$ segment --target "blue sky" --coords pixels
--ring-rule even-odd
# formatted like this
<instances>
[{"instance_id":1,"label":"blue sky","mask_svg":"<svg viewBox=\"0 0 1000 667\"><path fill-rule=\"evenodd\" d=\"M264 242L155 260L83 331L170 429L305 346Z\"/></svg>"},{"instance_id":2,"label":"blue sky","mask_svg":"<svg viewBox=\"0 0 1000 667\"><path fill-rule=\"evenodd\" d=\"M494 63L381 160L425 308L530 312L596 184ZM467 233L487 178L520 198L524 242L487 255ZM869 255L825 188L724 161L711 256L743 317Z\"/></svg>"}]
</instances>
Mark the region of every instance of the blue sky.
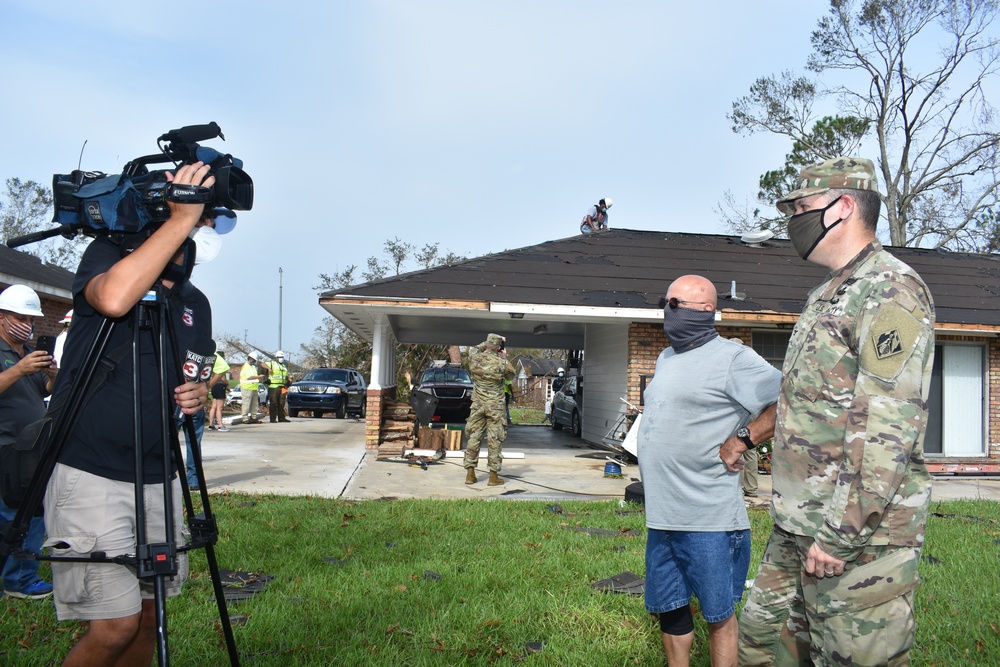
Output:
<instances>
[{"instance_id":1,"label":"blue sky","mask_svg":"<svg viewBox=\"0 0 1000 667\"><path fill-rule=\"evenodd\" d=\"M273 351L279 344L279 266L282 270L281 345L294 358L324 317L314 289L320 273L333 273L381 254L384 241L395 237L419 247L428 242L470 257L574 235L585 209L601 197L613 197L610 225L633 229L725 233L714 209L728 189L741 199L754 194L759 174L782 163L789 144L775 137L733 135L725 114L757 77L791 69L800 72L809 51L809 34L828 7L825 2L706 3L509 0L502 2L403 0L262 3L221 1L193 4L55 1L42 3L4 3L0 11L0 51L5 73L0 104L0 180L13 176L50 184L52 175L75 169L85 140L82 168L117 174L131 158L156 152L156 137L182 125L218 122L228 140L204 143L242 158L256 185L255 206L226 239L219 259L196 268L194 279L213 302L216 333L233 334Z\"/></svg>"}]
</instances>

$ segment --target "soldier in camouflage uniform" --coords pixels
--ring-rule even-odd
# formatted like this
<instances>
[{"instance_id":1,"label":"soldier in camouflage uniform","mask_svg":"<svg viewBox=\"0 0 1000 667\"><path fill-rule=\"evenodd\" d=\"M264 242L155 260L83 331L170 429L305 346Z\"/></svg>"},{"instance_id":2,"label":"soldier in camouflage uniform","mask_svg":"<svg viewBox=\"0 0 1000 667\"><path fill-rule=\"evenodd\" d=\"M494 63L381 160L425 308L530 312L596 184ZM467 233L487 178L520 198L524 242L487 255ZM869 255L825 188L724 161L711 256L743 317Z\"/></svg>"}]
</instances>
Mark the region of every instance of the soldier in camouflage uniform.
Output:
<instances>
[{"instance_id":1,"label":"soldier in camouflage uniform","mask_svg":"<svg viewBox=\"0 0 1000 667\"><path fill-rule=\"evenodd\" d=\"M514 378L514 369L506 359L503 336L490 333L486 341L471 349L469 369L474 385L471 411L464 430L469 436L463 465L467 470L466 484L473 484L477 481L475 472L484 431L488 439L488 467L490 472L488 486L504 484L504 480L498 476L502 463L501 449L507 434L507 417L505 407L505 381Z\"/></svg>"},{"instance_id":2,"label":"soldier in camouflage uniform","mask_svg":"<svg viewBox=\"0 0 1000 667\"><path fill-rule=\"evenodd\" d=\"M922 455L934 348L934 306L926 285L913 270L884 250L874 236L880 207L874 163L867 159L839 158L807 167L800 174L799 187L776 204L783 213L790 214L789 236L800 257L831 269L826 281L813 290L791 336L783 368L772 464L774 530L740 621L740 665L906 665L914 636L913 593L919 581L917 570L932 486Z\"/></svg>"}]
</instances>

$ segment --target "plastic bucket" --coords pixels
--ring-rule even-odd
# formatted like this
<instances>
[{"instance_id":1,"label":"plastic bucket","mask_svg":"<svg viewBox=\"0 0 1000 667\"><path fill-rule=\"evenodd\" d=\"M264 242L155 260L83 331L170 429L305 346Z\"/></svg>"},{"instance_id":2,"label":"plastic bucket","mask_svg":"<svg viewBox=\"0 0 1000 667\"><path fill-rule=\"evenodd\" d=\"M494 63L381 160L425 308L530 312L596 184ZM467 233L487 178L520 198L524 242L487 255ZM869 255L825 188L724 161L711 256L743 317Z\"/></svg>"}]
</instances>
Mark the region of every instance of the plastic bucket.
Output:
<instances>
[{"instance_id":1,"label":"plastic bucket","mask_svg":"<svg viewBox=\"0 0 1000 667\"><path fill-rule=\"evenodd\" d=\"M621 476L622 472L621 467L619 464L609 461L605 464L604 471L604 476Z\"/></svg>"}]
</instances>

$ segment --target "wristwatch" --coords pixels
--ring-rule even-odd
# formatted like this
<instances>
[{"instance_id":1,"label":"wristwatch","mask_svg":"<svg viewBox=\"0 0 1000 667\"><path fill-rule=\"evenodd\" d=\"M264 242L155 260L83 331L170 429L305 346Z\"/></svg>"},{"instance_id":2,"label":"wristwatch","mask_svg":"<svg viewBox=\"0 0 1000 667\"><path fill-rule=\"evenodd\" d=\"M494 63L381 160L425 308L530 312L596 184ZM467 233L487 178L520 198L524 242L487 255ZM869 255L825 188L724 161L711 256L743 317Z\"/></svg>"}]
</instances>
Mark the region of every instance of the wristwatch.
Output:
<instances>
[{"instance_id":1,"label":"wristwatch","mask_svg":"<svg viewBox=\"0 0 1000 667\"><path fill-rule=\"evenodd\" d=\"M748 450L753 449L756 447L751 438L750 430L746 427L742 427L736 431L736 437L744 443L748 448Z\"/></svg>"}]
</instances>

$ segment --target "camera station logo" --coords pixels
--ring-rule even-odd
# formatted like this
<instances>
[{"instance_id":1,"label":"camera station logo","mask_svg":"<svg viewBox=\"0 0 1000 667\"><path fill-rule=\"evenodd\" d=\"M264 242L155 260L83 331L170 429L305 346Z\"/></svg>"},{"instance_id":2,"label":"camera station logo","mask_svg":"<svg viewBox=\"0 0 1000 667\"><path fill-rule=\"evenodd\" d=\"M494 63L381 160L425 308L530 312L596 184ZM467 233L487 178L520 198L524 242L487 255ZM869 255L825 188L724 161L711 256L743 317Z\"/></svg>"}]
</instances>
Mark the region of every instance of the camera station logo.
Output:
<instances>
[{"instance_id":1,"label":"camera station logo","mask_svg":"<svg viewBox=\"0 0 1000 667\"><path fill-rule=\"evenodd\" d=\"M86 211L89 218L97 222L103 222L104 220L101 211L100 203L95 201L86 202Z\"/></svg>"},{"instance_id":2,"label":"camera station logo","mask_svg":"<svg viewBox=\"0 0 1000 667\"><path fill-rule=\"evenodd\" d=\"M183 375L186 380L195 381L199 379L201 375L200 362L197 360L189 357L185 362L183 366Z\"/></svg>"},{"instance_id":3,"label":"camera station logo","mask_svg":"<svg viewBox=\"0 0 1000 667\"><path fill-rule=\"evenodd\" d=\"M192 328L194 322L193 311L189 308L185 307L182 317L182 320L185 325Z\"/></svg>"}]
</instances>

